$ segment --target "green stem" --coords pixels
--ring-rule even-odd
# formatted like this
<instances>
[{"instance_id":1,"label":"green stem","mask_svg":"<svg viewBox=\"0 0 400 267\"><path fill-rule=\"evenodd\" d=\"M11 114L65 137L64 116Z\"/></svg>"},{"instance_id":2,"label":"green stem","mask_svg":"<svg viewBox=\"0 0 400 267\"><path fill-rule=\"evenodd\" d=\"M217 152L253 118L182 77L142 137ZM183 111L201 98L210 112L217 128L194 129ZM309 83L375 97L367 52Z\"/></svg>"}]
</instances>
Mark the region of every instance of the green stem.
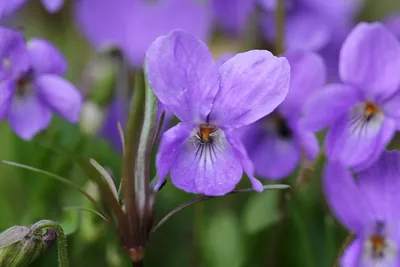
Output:
<instances>
[{"instance_id":1,"label":"green stem","mask_svg":"<svg viewBox=\"0 0 400 267\"><path fill-rule=\"evenodd\" d=\"M306 266L311 267L317 267L313 253L313 250L308 229L305 220L303 212L298 204L299 203L293 193L289 196L291 197L291 201L288 202L292 209L291 212L292 216L293 214L293 219L295 224L297 228L297 232L299 233L302 244L301 246L303 249L305 257L304 257L306 261Z\"/></svg>"},{"instance_id":2,"label":"green stem","mask_svg":"<svg viewBox=\"0 0 400 267\"><path fill-rule=\"evenodd\" d=\"M350 233L343 243L339 250L339 252L335 258L331 266L332 267L339 267L339 263L346 249L350 244L353 240L355 236L355 234L354 233Z\"/></svg>"},{"instance_id":3,"label":"green stem","mask_svg":"<svg viewBox=\"0 0 400 267\"><path fill-rule=\"evenodd\" d=\"M69 267L69 262L67 250L67 240L62 227L61 226L61 225L56 222L48 220L43 220L36 223L31 227L32 231L39 231L46 228L51 228L55 230L57 234L57 241L58 255L59 267Z\"/></svg>"},{"instance_id":4,"label":"green stem","mask_svg":"<svg viewBox=\"0 0 400 267\"><path fill-rule=\"evenodd\" d=\"M276 33L275 46L274 44L275 50L275 55L278 55L284 52L285 42L285 0L277 0L277 6L275 16L276 29Z\"/></svg>"}]
</instances>

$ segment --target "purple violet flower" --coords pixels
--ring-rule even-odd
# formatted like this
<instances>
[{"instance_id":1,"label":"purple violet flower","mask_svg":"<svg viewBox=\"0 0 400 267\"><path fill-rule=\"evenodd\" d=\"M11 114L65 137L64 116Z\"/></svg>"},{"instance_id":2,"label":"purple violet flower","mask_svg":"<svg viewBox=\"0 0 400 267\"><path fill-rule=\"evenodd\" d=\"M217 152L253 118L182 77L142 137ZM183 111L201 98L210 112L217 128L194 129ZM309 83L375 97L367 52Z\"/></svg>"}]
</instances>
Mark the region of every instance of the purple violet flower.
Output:
<instances>
[{"instance_id":1,"label":"purple violet flower","mask_svg":"<svg viewBox=\"0 0 400 267\"><path fill-rule=\"evenodd\" d=\"M291 80L288 94L285 99L274 112L245 128L243 141L251 159L254 163L256 173L266 178L273 179L280 179L285 178L296 169L302 157L305 156L308 160L313 161L319 152L318 142L313 132L301 128L299 121L303 105L308 98L325 84L326 74L324 62L320 56L311 52L297 51L286 53L285 55L290 64L291 70Z\"/></svg>"},{"instance_id":2,"label":"purple violet flower","mask_svg":"<svg viewBox=\"0 0 400 267\"><path fill-rule=\"evenodd\" d=\"M146 73L151 87L165 108L175 114L182 122L164 133L156 159L159 180L155 188L157 191L170 171L172 183L177 187L188 192L209 195L223 195L233 190L242 177L243 171L248 175L255 191L263 191L262 185L253 175L253 166L240 139L239 128L248 125L272 112L284 99L288 91L290 75L290 67L286 59L276 57L266 50L255 50L235 55L221 66L217 65L205 44L184 31L173 31L169 35L158 38L149 48L146 54Z\"/></svg>"},{"instance_id":3,"label":"purple violet flower","mask_svg":"<svg viewBox=\"0 0 400 267\"><path fill-rule=\"evenodd\" d=\"M399 266L399 254L400 244L399 240L400 228L400 219L398 209L398 205L400 202L400 152L384 152L378 160L368 168L356 174L356 180L347 168L340 164L329 162L325 168L324 189L327 200L335 216L348 230L356 235L355 239L347 248L341 260L341 267L362 267L381 266L390 267Z\"/></svg>"},{"instance_id":4,"label":"purple violet flower","mask_svg":"<svg viewBox=\"0 0 400 267\"><path fill-rule=\"evenodd\" d=\"M135 0L94 0L81 0L75 2L75 9L76 19L79 27L92 45L98 49L108 45L114 45L118 47L123 51L134 67L142 67L145 54L148 47L157 37L167 34L172 30L178 28L189 32L201 40L207 40L211 29L211 23L209 5L192 0L159 0L155 1Z\"/></svg>"},{"instance_id":5,"label":"purple violet flower","mask_svg":"<svg viewBox=\"0 0 400 267\"><path fill-rule=\"evenodd\" d=\"M2 0L1 2L5 2L4 4L0 4L0 14L4 15L8 15L12 14L22 7L27 1L28 0ZM44 6L48 12L53 13L54 13L60 10L64 2L64 0L41 0Z\"/></svg>"},{"instance_id":6,"label":"purple violet flower","mask_svg":"<svg viewBox=\"0 0 400 267\"><path fill-rule=\"evenodd\" d=\"M400 121L400 91L400 75L396 74L400 67L400 44L393 34L386 29L381 23L360 23L350 34L344 43L340 53L339 71L342 83L328 85L320 91L313 95L305 106L303 124L305 128L316 131L329 127L325 143L325 150L329 159L333 161L339 161L344 165L360 168L366 167L377 159L393 136Z\"/></svg>"},{"instance_id":7,"label":"purple violet flower","mask_svg":"<svg viewBox=\"0 0 400 267\"><path fill-rule=\"evenodd\" d=\"M77 122L79 118L79 114L82 103L82 98L80 94L71 83L60 77L66 70L67 64L64 58L58 50L47 41L40 39L31 39L26 46L26 51L18 50L2 53L7 56L2 58L3 63L6 60L8 66L17 66L24 65L23 71L18 72L10 77L1 81L0 87L0 120L6 118L14 131L23 139L28 140L32 138L39 131L47 127L50 122L52 111L54 111L71 122ZM5 34L0 37L2 43L12 42L5 39L16 37ZM25 66L25 57L19 56L27 52L29 63L27 69ZM16 47L22 47L23 43L16 43Z\"/></svg>"}]
</instances>

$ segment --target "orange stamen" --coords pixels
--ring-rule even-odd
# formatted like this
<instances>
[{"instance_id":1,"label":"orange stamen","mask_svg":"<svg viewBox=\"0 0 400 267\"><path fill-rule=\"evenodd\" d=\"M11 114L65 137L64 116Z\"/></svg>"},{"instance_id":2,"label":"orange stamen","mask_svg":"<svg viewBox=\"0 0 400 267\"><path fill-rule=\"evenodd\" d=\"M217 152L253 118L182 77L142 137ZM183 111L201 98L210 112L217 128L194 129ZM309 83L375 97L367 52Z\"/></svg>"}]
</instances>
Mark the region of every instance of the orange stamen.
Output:
<instances>
[{"instance_id":1,"label":"orange stamen","mask_svg":"<svg viewBox=\"0 0 400 267\"><path fill-rule=\"evenodd\" d=\"M379 235L374 235L370 237L370 241L372 245L373 253L376 255L382 254L385 246L385 241L384 237L383 237Z\"/></svg>"},{"instance_id":2,"label":"orange stamen","mask_svg":"<svg viewBox=\"0 0 400 267\"><path fill-rule=\"evenodd\" d=\"M210 137L211 134L215 132L217 128L214 125L210 124L201 124L200 127L200 131L201 137L203 141L209 141Z\"/></svg>"},{"instance_id":3,"label":"orange stamen","mask_svg":"<svg viewBox=\"0 0 400 267\"><path fill-rule=\"evenodd\" d=\"M370 117L374 115L379 112L379 107L374 104L370 102L367 102L364 109L364 113L365 117Z\"/></svg>"}]
</instances>

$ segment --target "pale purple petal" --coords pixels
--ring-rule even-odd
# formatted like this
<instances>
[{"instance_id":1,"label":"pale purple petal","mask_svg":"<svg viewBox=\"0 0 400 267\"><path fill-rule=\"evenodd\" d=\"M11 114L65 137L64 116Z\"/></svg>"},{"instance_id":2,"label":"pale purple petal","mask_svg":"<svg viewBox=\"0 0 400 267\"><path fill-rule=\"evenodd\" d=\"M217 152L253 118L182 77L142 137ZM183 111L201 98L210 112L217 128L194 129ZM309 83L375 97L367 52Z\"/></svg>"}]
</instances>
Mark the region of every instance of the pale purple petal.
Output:
<instances>
[{"instance_id":1,"label":"pale purple petal","mask_svg":"<svg viewBox=\"0 0 400 267\"><path fill-rule=\"evenodd\" d=\"M217 66L206 45L189 34L185 32L176 30L166 36L158 38L149 48L146 54L146 73L151 87L160 101L182 121L192 121L198 123L205 122L206 118L210 111L216 94L218 90L218 77Z\"/></svg>"},{"instance_id":2,"label":"pale purple petal","mask_svg":"<svg viewBox=\"0 0 400 267\"><path fill-rule=\"evenodd\" d=\"M377 221L398 221L400 218L398 211L398 206L400 202L400 152L383 152L378 160L371 166L358 174L358 183L362 192L371 204L370 208L374 215L374 219Z\"/></svg>"},{"instance_id":3,"label":"pale purple petal","mask_svg":"<svg viewBox=\"0 0 400 267\"><path fill-rule=\"evenodd\" d=\"M339 84L332 84L325 87L311 96L304 106L303 115L301 122L303 128L313 131L318 131L332 124L341 117L362 99L356 88Z\"/></svg>"},{"instance_id":4,"label":"pale purple petal","mask_svg":"<svg viewBox=\"0 0 400 267\"><path fill-rule=\"evenodd\" d=\"M319 144L317 139L314 133L307 131L298 129L294 131L296 140L300 147L302 151L309 161L313 161L317 156L319 153Z\"/></svg>"},{"instance_id":5,"label":"pale purple petal","mask_svg":"<svg viewBox=\"0 0 400 267\"><path fill-rule=\"evenodd\" d=\"M284 179L294 171L299 164L301 153L299 145L292 139L283 139L271 134L266 134L266 136L260 141L256 150L251 152L253 162L254 162L256 173L265 178L275 180Z\"/></svg>"},{"instance_id":6,"label":"pale purple petal","mask_svg":"<svg viewBox=\"0 0 400 267\"><path fill-rule=\"evenodd\" d=\"M363 233L364 227L370 220L370 216L368 204L364 199L349 170L339 163L327 162L324 171L324 181L323 179L324 190L328 203L335 217L347 228L354 233L359 234Z\"/></svg>"},{"instance_id":7,"label":"pale purple petal","mask_svg":"<svg viewBox=\"0 0 400 267\"><path fill-rule=\"evenodd\" d=\"M226 32L233 35L240 35L244 31L247 24L249 20L251 14L255 9L256 0L211 0L215 19L220 27Z\"/></svg>"},{"instance_id":8,"label":"pale purple petal","mask_svg":"<svg viewBox=\"0 0 400 267\"><path fill-rule=\"evenodd\" d=\"M3 120L8 114L12 102L13 94L14 96L15 81L13 80L5 80L7 81L2 81L0 84L0 120Z\"/></svg>"},{"instance_id":9,"label":"pale purple petal","mask_svg":"<svg viewBox=\"0 0 400 267\"><path fill-rule=\"evenodd\" d=\"M142 67L146 51L151 43L160 36L165 35L175 29L181 29L186 31L203 41L208 40L212 22L211 17L210 4L203 1L173 0L160 0L155 3L150 1L104 0L80 0L75 3L76 20L80 28L88 39L96 48L100 48L106 45L114 44L121 48L134 67Z\"/></svg>"},{"instance_id":10,"label":"pale purple petal","mask_svg":"<svg viewBox=\"0 0 400 267\"><path fill-rule=\"evenodd\" d=\"M322 89L326 81L326 69L322 58L318 54L311 52L307 52L299 50L296 50L291 52L285 53L285 55L289 62L291 70L291 75L289 91L285 99L279 107L279 111L285 116L296 117L301 115L301 110L304 104L310 97L314 93Z\"/></svg>"},{"instance_id":11,"label":"pale purple petal","mask_svg":"<svg viewBox=\"0 0 400 267\"><path fill-rule=\"evenodd\" d=\"M173 184L177 187L187 192L209 195L224 195L234 189L241 179L243 172L242 164L236 155L232 145L226 140L225 136L221 136L218 141L210 145L204 145L196 144L191 140L186 141L180 148L175 163L171 168L171 179Z\"/></svg>"},{"instance_id":12,"label":"pale purple petal","mask_svg":"<svg viewBox=\"0 0 400 267\"><path fill-rule=\"evenodd\" d=\"M15 96L10 110L8 114L8 121L11 127L16 133L20 137L25 140L29 140L33 138L36 134L47 127L51 120L51 112L47 105L42 102L36 95L31 95L24 97L19 97Z\"/></svg>"},{"instance_id":13,"label":"pale purple petal","mask_svg":"<svg viewBox=\"0 0 400 267\"><path fill-rule=\"evenodd\" d=\"M62 6L64 2L64 0L42 0L42 2L45 7L50 13L54 13L58 11L59 11Z\"/></svg>"},{"instance_id":14,"label":"pale purple petal","mask_svg":"<svg viewBox=\"0 0 400 267\"><path fill-rule=\"evenodd\" d=\"M25 46L25 42L22 34L16 31L1 27L0 28L0 79L2 80L10 78L15 78L28 70L29 66L29 59L27 51Z\"/></svg>"},{"instance_id":15,"label":"pale purple petal","mask_svg":"<svg viewBox=\"0 0 400 267\"><path fill-rule=\"evenodd\" d=\"M219 72L221 77L220 85L220 89L216 97L210 116L210 122L229 128L235 128L247 125L267 115L275 109L284 99L288 92L290 73L290 67L288 61L284 58L275 57L269 52L265 50L253 50L248 52L238 54L229 60L221 66Z\"/></svg>"},{"instance_id":16,"label":"pale purple petal","mask_svg":"<svg viewBox=\"0 0 400 267\"><path fill-rule=\"evenodd\" d=\"M355 27L347 38L342 47L340 54L339 70L341 79L345 82L357 86L363 90L366 98L371 99L378 97L383 97L391 95L397 89L400 84L400 75L397 75L397 70L400 69L400 44L393 34L380 23L370 23L372 24L360 23Z\"/></svg>"},{"instance_id":17,"label":"pale purple petal","mask_svg":"<svg viewBox=\"0 0 400 267\"><path fill-rule=\"evenodd\" d=\"M339 266L344 267L358 267L359 265L362 254L363 248L363 240L359 238L354 239L351 243L346 249L340 261L341 265Z\"/></svg>"},{"instance_id":18,"label":"pale purple petal","mask_svg":"<svg viewBox=\"0 0 400 267\"><path fill-rule=\"evenodd\" d=\"M319 18L317 13L313 12L299 12L292 15L288 16L286 24L285 39L285 46L287 50L298 49L303 49L309 51L316 51L324 47L329 42L331 31L330 29L323 19ZM264 33L267 39L271 41L275 40L276 33L275 18L274 13L267 13L263 21Z\"/></svg>"},{"instance_id":19,"label":"pale purple petal","mask_svg":"<svg viewBox=\"0 0 400 267\"><path fill-rule=\"evenodd\" d=\"M83 102L82 96L79 91L75 88L73 84L66 80L56 75L41 75L35 79L35 86L37 87L38 95L44 102L61 116L73 123L77 123L79 119L79 115Z\"/></svg>"},{"instance_id":20,"label":"pale purple petal","mask_svg":"<svg viewBox=\"0 0 400 267\"><path fill-rule=\"evenodd\" d=\"M42 39L34 38L30 39L27 45L30 59L33 69L37 75L44 74L55 74L62 75L67 69L67 63L64 57L58 49L49 42Z\"/></svg>"},{"instance_id":21,"label":"pale purple petal","mask_svg":"<svg viewBox=\"0 0 400 267\"><path fill-rule=\"evenodd\" d=\"M263 186L261 182L254 177L254 167L252 162L249 157L245 148L238 135L237 136L235 132L229 132L231 133L227 133L227 139L228 141L232 146L236 156L239 160L242 166L244 171L248 177L251 183L254 190L254 191L258 192L262 192L263 190Z\"/></svg>"},{"instance_id":22,"label":"pale purple petal","mask_svg":"<svg viewBox=\"0 0 400 267\"><path fill-rule=\"evenodd\" d=\"M27 0L3 0L1 1L5 1L5 8L4 13L5 15L9 15L15 12L23 6Z\"/></svg>"},{"instance_id":23,"label":"pale purple petal","mask_svg":"<svg viewBox=\"0 0 400 267\"><path fill-rule=\"evenodd\" d=\"M382 104L382 108L385 114L386 115L392 117L397 120L400 120L400 92L398 92L392 96L388 99Z\"/></svg>"},{"instance_id":24,"label":"pale purple petal","mask_svg":"<svg viewBox=\"0 0 400 267\"><path fill-rule=\"evenodd\" d=\"M190 126L183 123L179 123L179 124L170 129L163 134L159 148L156 158L156 162L158 181L155 187L155 191L159 189L165 180L167 175L175 163L183 145L186 142L190 135Z\"/></svg>"},{"instance_id":25,"label":"pale purple petal","mask_svg":"<svg viewBox=\"0 0 400 267\"><path fill-rule=\"evenodd\" d=\"M377 118L368 122L363 118L356 114L351 114L349 113L337 121L329 130L325 142L325 149L327 157L331 160L338 161L347 166L356 166L358 170L367 167L365 163L371 163L370 160L383 152L387 144L383 142L383 137L386 135L391 137L394 135L395 131L394 125L385 123L386 120L382 118Z\"/></svg>"}]
</instances>

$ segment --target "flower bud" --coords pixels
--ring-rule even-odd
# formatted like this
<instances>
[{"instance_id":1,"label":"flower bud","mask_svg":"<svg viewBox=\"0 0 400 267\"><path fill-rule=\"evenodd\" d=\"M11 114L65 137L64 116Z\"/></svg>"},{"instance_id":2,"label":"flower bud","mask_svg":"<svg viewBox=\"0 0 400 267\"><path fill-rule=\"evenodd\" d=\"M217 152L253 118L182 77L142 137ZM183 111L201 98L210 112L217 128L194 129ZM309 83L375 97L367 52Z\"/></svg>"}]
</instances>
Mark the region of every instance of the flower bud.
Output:
<instances>
[{"instance_id":1,"label":"flower bud","mask_svg":"<svg viewBox=\"0 0 400 267\"><path fill-rule=\"evenodd\" d=\"M82 131L90 135L95 135L103 124L105 115L104 116L104 111L101 106L91 101L86 101L82 107L82 109L80 115L81 116L80 121L80 127Z\"/></svg>"},{"instance_id":2,"label":"flower bud","mask_svg":"<svg viewBox=\"0 0 400 267\"><path fill-rule=\"evenodd\" d=\"M44 232L40 231L34 232L29 227L21 226L14 226L0 234L0 267L23 267L27 266L35 260L39 255L56 241L57 237L56 231L53 229L49 229Z\"/></svg>"}]
</instances>

